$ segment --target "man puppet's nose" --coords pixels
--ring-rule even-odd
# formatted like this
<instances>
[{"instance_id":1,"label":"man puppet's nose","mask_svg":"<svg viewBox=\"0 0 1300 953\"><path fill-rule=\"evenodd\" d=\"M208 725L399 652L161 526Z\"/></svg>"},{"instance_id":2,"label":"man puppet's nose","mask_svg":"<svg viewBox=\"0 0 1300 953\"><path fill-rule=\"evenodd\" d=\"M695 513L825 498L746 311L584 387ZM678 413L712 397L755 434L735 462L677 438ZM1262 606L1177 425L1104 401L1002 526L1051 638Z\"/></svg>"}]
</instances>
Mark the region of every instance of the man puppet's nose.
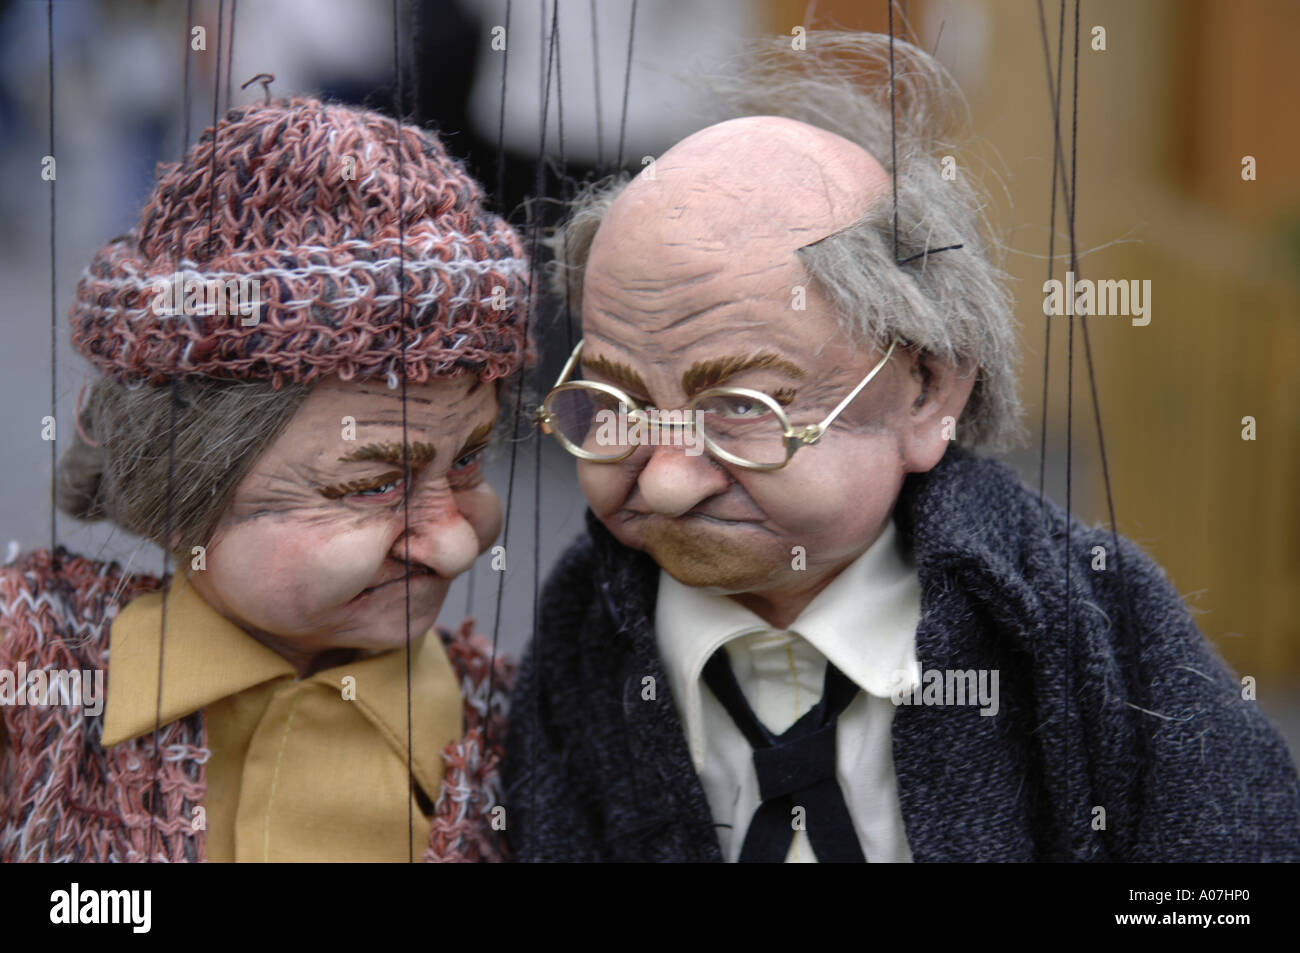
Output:
<instances>
[{"instance_id":1,"label":"man puppet's nose","mask_svg":"<svg viewBox=\"0 0 1300 953\"><path fill-rule=\"evenodd\" d=\"M654 449L638 477L637 485L646 503L653 513L671 517L681 516L703 501L726 490L730 481L728 475L705 454L691 455L679 447L659 446Z\"/></svg>"},{"instance_id":2,"label":"man puppet's nose","mask_svg":"<svg viewBox=\"0 0 1300 953\"><path fill-rule=\"evenodd\" d=\"M470 568L479 554L479 539L473 527L449 499L441 506L412 507L409 516L410 532L398 538L392 550L392 557L400 562L406 558L409 543L409 557L412 563L425 566L445 578L454 578Z\"/></svg>"}]
</instances>

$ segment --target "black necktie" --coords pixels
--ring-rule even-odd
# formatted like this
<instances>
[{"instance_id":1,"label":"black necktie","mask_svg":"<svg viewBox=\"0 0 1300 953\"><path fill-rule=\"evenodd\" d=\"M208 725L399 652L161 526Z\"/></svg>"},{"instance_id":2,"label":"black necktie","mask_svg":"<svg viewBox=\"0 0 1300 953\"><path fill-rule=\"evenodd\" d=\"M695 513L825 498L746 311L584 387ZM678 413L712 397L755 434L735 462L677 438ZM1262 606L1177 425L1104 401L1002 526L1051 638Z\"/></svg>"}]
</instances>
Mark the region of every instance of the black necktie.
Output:
<instances>
[{"instance_id":1,"label":"black necktie","mask_svg":"<svg viewBox=\"0 0 1300 953\"><path fill-rule=\"evenodd\" d=\"M761 802L747 828L739 862L784 863L794 834L794 807L803 807L809 841L819 862L866 862L836 776L836 725L838 717L858 693L858 687L828 660L823 693L819 702L779 736L772 735L753 713L734 675L725 648L718 649L706 665L702 677L754 749L753 758L759 782Z\"/></svg>"}]
</instances>

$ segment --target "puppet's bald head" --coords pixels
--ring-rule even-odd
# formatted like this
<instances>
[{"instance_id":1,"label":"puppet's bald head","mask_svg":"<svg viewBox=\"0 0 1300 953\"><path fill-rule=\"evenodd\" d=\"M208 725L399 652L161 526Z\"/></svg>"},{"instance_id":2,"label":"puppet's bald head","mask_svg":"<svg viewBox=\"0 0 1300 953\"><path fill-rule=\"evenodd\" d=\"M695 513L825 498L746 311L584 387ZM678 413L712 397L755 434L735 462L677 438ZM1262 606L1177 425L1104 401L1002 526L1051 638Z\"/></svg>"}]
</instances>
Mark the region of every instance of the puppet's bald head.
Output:
<instances>
[{"instance_id":1,"label":"puppet's bald head","mask_svg":"<svg viewBox=\"0 0 1300 953\"><path fill-rule=\"evenodd\" d=\"M598 235L598 244L624 246L629 239L643 245L661 237L670 243L695 241L725 243L730 249L748 245L751 251L797 249L856 222L889 191L889 176L880 163L863 148L834 133L794 120L770 115L729 120L703 129L675 145L629 185L612 205Z\"/></svg>"}]
</instances>

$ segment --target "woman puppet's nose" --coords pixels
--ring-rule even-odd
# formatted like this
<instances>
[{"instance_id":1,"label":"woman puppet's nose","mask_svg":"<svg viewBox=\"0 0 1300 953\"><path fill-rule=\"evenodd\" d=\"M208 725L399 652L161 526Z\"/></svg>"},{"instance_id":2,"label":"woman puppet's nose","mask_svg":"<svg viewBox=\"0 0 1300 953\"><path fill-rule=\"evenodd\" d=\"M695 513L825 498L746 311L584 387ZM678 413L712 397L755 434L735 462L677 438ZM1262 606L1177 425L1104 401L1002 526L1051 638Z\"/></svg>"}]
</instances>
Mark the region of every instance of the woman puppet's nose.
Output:
<instances>
[{"instance_id":1,"label":"woman puppet's nose","mask_svg":"<svg viewBox=\"0 0 1300 953\"><path fill-rule=\"evenodd\" d=\"M449 492L445 498L431 505L413 506L409 513L409 531L398 539L393 547L392 558L402 561L409 557L412 563L425 566L445 578L454 578L470 568L479 554L480 548L478 536L474 528L456 506Z\"/></svg>"}]
</instances>

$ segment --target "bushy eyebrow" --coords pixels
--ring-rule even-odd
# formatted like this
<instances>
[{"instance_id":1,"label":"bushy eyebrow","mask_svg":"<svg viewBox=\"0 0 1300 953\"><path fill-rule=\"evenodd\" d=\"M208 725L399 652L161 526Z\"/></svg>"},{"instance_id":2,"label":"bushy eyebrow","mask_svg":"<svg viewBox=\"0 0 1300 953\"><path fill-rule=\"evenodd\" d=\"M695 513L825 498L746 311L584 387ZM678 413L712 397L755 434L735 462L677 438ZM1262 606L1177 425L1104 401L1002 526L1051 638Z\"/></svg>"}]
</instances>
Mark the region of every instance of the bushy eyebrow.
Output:
<instances>
[{"instance_id":1,"label":"bushy eyebrow","mask_svg":"<svg viewBox=\"0 0 1300 953\"><path fill-rule=\"evenodd\" d=\"M432 443L416 441L407 445L406 460L404 461L402 444L397 442L377 443L366 444L339 458L340 462L356 462L375 461L387 463L400 467L405 463L413 468L425 466L436 457L436 449Z\"/></svg>"},{"instance_id":2,"label":"bushy eyebrow","mask_svg":"<svg viewBox=\"0 0 1300 953\"><path fill-rule=\"evenodd\" d=\"M637 371L624 364L610 360L598 355L590 356L584 355L580 361L583 367L606 378L615 384L642 394L648 394L649 390L644 380Z\"/></svg>"},{"instance_id":3,"label":"bushy eyebrow","mask_svg":"<svg viewBox=\"0 0 1300 953\"><path fill-rule=\"evenodd\" d=\"M732 355L694 363L682 376L682 389L689 398L703 391L720 385L730 378L747 370L760 369L778 370L795 379L806 377L806 372L791 362L772 352L762 352L747 356Z\"/></svg>"}]
</instances>

